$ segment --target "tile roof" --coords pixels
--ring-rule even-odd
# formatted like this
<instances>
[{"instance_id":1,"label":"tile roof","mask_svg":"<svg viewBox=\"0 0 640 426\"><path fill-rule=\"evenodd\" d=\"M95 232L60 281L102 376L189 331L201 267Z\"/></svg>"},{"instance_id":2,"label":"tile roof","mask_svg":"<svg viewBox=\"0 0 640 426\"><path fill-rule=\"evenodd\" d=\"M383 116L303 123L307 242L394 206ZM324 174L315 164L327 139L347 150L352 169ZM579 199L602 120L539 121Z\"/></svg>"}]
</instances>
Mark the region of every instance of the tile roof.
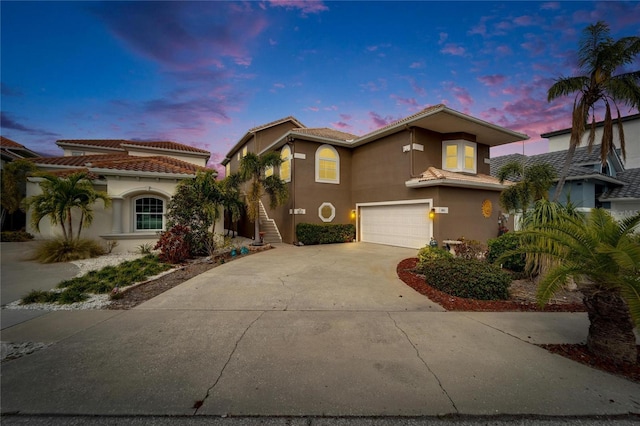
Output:
<instances>
[{"instance_id":1,"label":"tile roof","mask_svg":"<svg viewBox=\"0 0 640 426\"><path fill-rule=\"evenodd\" d=\"M126 146L133 146L151 148L176 151L188 152L206 154L210 155L210 152L206 150L175 142L169 141L138 141L111 139L96 140L58 140L56 143L64 145L72 145L88 147L103 148L115 150L126 151Z\"/></svg>"},{"instance_id":2,"label":"tile roof","mask_svg":"<svg viewBox=\"0 0 640 426\"><path fill-rule=\"evenodd\" d=\"M414 184L418 184L422 182L447 183L464 186L466 184L470 184L476 186L504 187L512 184L511 182L507 181L501 184L495 177L483 174L467 174L448 171L433 167L429 167L426 171L421 174L420 177L412 179L410 182Z\"/></svg>"},{"instance_id":3,"label":"tile roof","mask_svg":"<svg viewBox=\"0 0 640 426\"><path fill-rule=\"evenodd\" d=\"M32 159L36 164L46 166L64 166L74 168L84 168L93 171L100 169L105 169L127 171L148 172L174 174L194 174L199 170L204 170L204 168L191 163L165 156L132 156L125 154L104 154L102 155L73 156L38 158Z\"/></svg>"},{"instance_id":4,"label":"tile roof","mask_svg":"<svg viewBox=\"0 0 640 426\"><path fill-rule=\"evenodd\" d=\"M529 156L524 156L521 154L511 154L499 157L491 158L490 163L491 175L496 176L500 168L509 162L514 161L524 161L526 166L542 163L548 163L556 170L556 174L560 175L564 166L567 151L558 151ZM590 167L600 162L600 145L593 145L590 153L588 147L580 147L576 149L569 171L568 179L586 176L597 176L608 177Z\"/></svg>"},{"instance_id":5,"label":"tile roof","mask_svg":"<svg viewBox=\"0 0 640 426\"><path fill-rule=\"evenodd\" d=\"M264 124L254 127L248 130L247 133L255 132L261 130L278 125L284 123L288 121L291 121L298 125L302 128L305 128L304 124L303 124L293 116L288 116L265 124Z\"/></svg>"},{"instance_id":6,"label":"tile roof","mask_svg":"<svg viewBox=\"0 0 640 426\"><path fill-rule=\"evenodd\" d=\"M303 134L317 136L325 138L347 141L356 140L358 136L348 133L329 128L298 128L291 131L298 134Z\"/></svg>"},{"instance_id":7,"label":"tile roof","mask_svg":"<svg viewBox=\"0 0 640 426\"><path fill-rule=\"evenodd\" d=\"M434 111L440 109L444 108L446 106L443 104L437 104L426 108L412 115L405 117L373 131L368 134L363 136L363 138L370 134L374 133L378 133L383 131L386 129L394 127L404 122L408 122L426 113Z\"/></svg>"},{"instance_id":8,"label":"tile roof","mask_svg":"<svg viewBox=\"0 0 640 426\"><path fill-rule=\"evenodd\" d=\"M15 148L24 149L26 148L22 145L14 141L3 136L0 136L0 147L5 148Z\"/></svg>"},{"instance_id":9,"label":"tile roof","mask_svg":"<svg viewBox=\"0 0 640 426\"><path fill-rule=\"evenodd\" d=\"M607 193L600 197L600 200L621 199L623 198L640 199L640 168L626 170L617 174L616 178L625 183L623 185L610 189Z\"/></svg>"}]
</instances>

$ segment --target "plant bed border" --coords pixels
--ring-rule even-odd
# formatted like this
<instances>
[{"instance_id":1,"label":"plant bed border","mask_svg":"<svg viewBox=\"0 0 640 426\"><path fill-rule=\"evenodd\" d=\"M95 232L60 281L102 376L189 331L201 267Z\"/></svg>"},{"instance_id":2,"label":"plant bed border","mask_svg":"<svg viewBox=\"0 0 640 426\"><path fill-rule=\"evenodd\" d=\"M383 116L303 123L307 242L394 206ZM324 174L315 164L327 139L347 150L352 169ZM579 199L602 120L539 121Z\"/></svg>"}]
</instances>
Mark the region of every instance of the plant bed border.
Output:
<instances>
[{"instance_id":1,"label":"plant bed border","mask_svg":"<svg viewBox=\"0 0 640 426\"><path fill-rule=\"evenodd\" d=\"M450 295L434 288L427 284L424 278L414 272L418 259L416 258L408 258L399 262L397 266L397 274L400 280L418 292L449 311L494 312L586 312L586 307L582 304L571 303L563 304L548 304L543 308L534 303L520 302L509 300L488 301L462 298Z\"/></svg>"}]
</instances>

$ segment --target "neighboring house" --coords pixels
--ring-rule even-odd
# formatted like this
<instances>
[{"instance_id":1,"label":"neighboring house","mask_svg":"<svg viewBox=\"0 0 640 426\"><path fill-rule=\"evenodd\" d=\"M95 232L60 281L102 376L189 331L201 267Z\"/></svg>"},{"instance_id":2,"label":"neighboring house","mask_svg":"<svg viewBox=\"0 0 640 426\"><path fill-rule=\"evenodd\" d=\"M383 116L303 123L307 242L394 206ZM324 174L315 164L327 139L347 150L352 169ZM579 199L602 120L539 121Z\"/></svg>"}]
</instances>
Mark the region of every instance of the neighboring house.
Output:
<instances>
[{"instance_id":1,"label":"neighboring house","mask_svg":"<svg viewBox=\"0 0 640 426\"><path fill-rule=\"evenodd\" d=\"M623 125L625 140L626 161L623 162L626 169L640 168L640 114L636 114L621 118ZM568 149L570 140L571 128L569 128L542 134L541 137L549 139L549 152L564 151ZM603 122L596 122L595 142L598 143L602 140ZM613 135L614 144L619 150L620 146L617 124L617 120L614 120ZM583 138L581 146L586 146L589 132L589 127Z\"/></svg>"},{"instance_id":2,"label":"neighboring house","mask_svg":"<svg viewBox=\"0 0 640 426\"><path fill-rule=\"evenodd\" d=\"M0 168L1 170L6 163L20 159L32 158L36 157L40 157L41 155L12 140L7 138L3 136L0 136Z\"/></svg>"},{"instance_id":3,"label":"neighboring house","mask_svg":"<svg viewBox=\"0 0 640 426\"><path fill-rule=\"evenodd\" d=\"M0 170L4 169L5 164L16 160L40 157L41 155L29 149L23 145L3 136L0 136ZM17 231L25 228L26 222L26 214L19 210L11 214L7 214L2 224L2 231ZM22 194L26 196L26 184L22 189Z\"/></svg>"},{"instance_id":4,"label":"neighboring house","mask_svg":"<svg viewBox=\"0 0 640 426\"><path fill-rule=\"evenodd\" d=\"M32 159L41 171L65 175L78 171L89 172L96 190L105 191L113 202L111 208L105 209L99 200L94 207L94 220L92 226L82 231L83 237L117 241L118 245L114 251L132 251L142 244L155 244L159 232L165 229L165 216L168 201L174 193L176 186L181 180L193 178L198 170L204 169L210 156L208 151L173 142L144 142L120 140L61 140L56 143L64 152L64 156ZM59 226L52 226L46 217L40 223L40 234L31 227L28 212L27 230L39 238L50 238L60 234ZM31 177L27 186L27 195L32 196L40 192L39 182L41 178Z\"/></svg>"},{"instance_id":5,"label":"neighboring house","mask_svg":"<svg viewBox=\"0 0 640 426\"><path fill-rule=\"evenodd\" d=\"M610 153L606 165L602 166L600 158L600 145L594 145L591 151L586 147L580 147L576 149L562 194L558 200L564 204L568 199L581 210L588 211L593 208L601 207L610 210L615 217L627 216L640 209L640 168L625 170L621 160L616 152ZM519 161L529 165L540 163L547 163L553 166L558 176L560 176L566 158L567 150L529 156L524 156L520 154L512 154L491 159L491 175L496 176L499 169L510 161ZM555 184L549 190L550 199L555 196Z\"/></svg>"},{"instance_id":6,"label":"neighboring house","mask_svg":"<svg viewBox=\"0 0 640 426\"><path fill-rule=\"evenodd\" d=\"M241 159L248 152L262 154L271 151L279 152L284 161L278 170L268 170L288 183L289 199L285 205L272 210L266 204L261 215L261 229L275 228L271 239L292 243L296 242L295 231L297 223L353 223L356 227L358 241L416 248L425 246L433 236L440 242L461 237L483 241L497 236L500 211L498 203L499 193L506 187L490 176L489 147L525 140L528 136L489 123L437 104L361 137L328 128L307 128L294 118L289 117L251 129L231 149L223 162L228 174L238 171ZM239 231L244 235L252 237L252 225L244 220ZM432 209L437 213L433 219L428 216Z\"/></svg>"}]
</instances>

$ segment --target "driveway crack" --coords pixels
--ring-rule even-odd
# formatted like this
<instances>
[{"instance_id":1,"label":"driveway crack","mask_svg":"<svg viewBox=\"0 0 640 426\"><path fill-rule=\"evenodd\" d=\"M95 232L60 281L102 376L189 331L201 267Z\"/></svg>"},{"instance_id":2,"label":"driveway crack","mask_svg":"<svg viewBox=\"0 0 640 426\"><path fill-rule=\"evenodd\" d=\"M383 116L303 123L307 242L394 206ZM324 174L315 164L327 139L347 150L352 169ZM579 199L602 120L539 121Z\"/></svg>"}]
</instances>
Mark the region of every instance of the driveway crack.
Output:
<instances>
[{"instance_id":1,"label":"driveway crack","mask_svg":"<svg viewBox=\"0 0 640 426\"><path fill-rule=\"evenodd\" d=\"M196 415L199 409L203 406L205 401L211 394L223 375L226 368L230 362L238 347L240 342L251 327L264 315L265 311L264 310L261 314L248 325L236 341L233 349L229 355L218 376L212 386L208 388L204 398L202 400L196 401L192 408L195 408L193 415Z\"/></svg>"},{"instance_id":2,"label":"driveway crack","mask_svg":"<svg viewBox=\"0 0 640 426\"><path fill-rule=\"evenodd\" d=\"M386 312L387 314L394 324L394 325L405 337L414 349L418 358L436 380L439 386L442 391L447 397L452 405L456 413L460 413L455 403L444 387L440 379L430 367L427 362L423 359L417 347L412 341L408 335L397 323L395 319L391 316L390 312Z\"/></svg>"}]
</instances>

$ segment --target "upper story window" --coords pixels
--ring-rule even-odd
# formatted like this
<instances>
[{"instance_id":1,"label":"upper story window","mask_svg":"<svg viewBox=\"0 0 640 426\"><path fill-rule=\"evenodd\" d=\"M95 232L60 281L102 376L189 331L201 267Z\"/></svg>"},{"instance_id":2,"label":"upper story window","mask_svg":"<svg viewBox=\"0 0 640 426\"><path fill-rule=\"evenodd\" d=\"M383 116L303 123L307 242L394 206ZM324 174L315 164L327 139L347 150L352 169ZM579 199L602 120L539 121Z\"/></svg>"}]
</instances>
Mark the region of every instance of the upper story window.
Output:
<instances>
[{"instance_id":1,"label":"upper story window","mask_svg":"<svg viewBox=\"0 0 640 426\"><path fill-rule=\"evenodd\" d=\"M245 157L246 156L248 151L248 147L245 145L243 148L242 153L242 157Z\"/></svg>"},{"instance_id":2,"label":"upper story window","mask_svg":"<svg viewBox=\"0 0 640 426\"><path fill-rule=\"evenodd\" d=\"M231 174L230 167L230 162L225 165L225 176L229 176Z\"/></svg>"},{"instance_id":3,"label":"upper story window","mask_svg":"<svg viewBox=\"0 0 640 426\"><path fill-rule=\"evenodd\" d=\"M274 174L274 170L273 166L268 166L270 167L266 167L265 172L265 177L269 177L273 175Z\"/></svg>"},{"instance_id":4,"label":"upper story window","mask_svg":"<svg viewBox=\"0 0 640 426\"><path fill-rule=\"evenodd\" d=\"M159 231L164 229L164 209L165 205L164 200L154 197L141 197L136 199L135 200L134 220L135 226L135 231Z\"/></svg>"},{"instance_id":5,"label":"upper story window","mask_svg":"<svg viewBox=\"0 0 640 426\"><path fill-rule=\"evenodd\" d=\"M442 159L443 169L456 172L476 173L477 155L477 147L476 143L463 140L442 141Z\"/></svg>"},{"instance_id":6,"label":"upper story window","mask_svg":"<svg viewBox=\"0 0 640 426\"><path fill-rule=\"evenodd\" d=\"M282 148L280 156L282 160L280 167L280 178L286 182L291 182L291 149L287 144Z\"/></svg>"},{"instance_id":7,"label":"upper story window","mask_svg":"<svg viewBox=\"0 0 640 426\"><path fill-rule=\"evenodd\" d=\"M322 145L317 149L315 159L315 178L316 182L327 183L333 183L338 184L340 179L340 162L339 155L336 149L329 145Z\"/></svg>"}]
</instances>

